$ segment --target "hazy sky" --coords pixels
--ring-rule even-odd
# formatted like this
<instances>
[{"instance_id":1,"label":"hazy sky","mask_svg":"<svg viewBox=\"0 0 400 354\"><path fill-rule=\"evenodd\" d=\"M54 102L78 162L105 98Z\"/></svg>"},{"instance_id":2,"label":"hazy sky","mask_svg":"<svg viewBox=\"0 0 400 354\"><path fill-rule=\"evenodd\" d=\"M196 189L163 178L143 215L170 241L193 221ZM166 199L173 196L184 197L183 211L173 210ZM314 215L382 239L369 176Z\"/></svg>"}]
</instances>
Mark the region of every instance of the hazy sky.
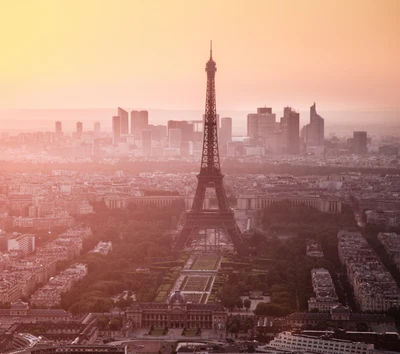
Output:
<instances>
[{"instance_id":1,"label":"hazy sky","mask_svg":"<svg viewBox=\"0 0 400 354\"><path fill-rule=\"evenodd\" d=\"M209 40L213 39L215 59L217 63L217 104L220 109L247 109L267 104L280 111L285 104L300 109L308 108L314 100L323 109L400 107L400 0L167 0L48 0L0 0L0 109L17 108L54 108L125 107L179 109L202 109L204 105L206 76L204 66L208 58Z\"/></svg>"}]
</instances>

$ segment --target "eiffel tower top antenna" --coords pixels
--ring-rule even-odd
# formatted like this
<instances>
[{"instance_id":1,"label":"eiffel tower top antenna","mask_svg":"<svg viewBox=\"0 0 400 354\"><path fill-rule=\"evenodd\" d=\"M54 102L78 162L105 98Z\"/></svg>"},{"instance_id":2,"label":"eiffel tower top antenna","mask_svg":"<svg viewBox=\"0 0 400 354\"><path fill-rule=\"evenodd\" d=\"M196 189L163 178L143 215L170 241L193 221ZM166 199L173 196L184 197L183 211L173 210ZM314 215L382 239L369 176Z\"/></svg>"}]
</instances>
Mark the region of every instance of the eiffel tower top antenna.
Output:
<instances>
[{"instance_id":1,"label":"eiffel tower top antenna","mask_svg":"<svg viewBox=\"0 0 400 354\"><path fill-rule=\"evenodd\" d=\"M210 59L212 59L212 40L210 40Z\"/></svg>"}]
</instances>

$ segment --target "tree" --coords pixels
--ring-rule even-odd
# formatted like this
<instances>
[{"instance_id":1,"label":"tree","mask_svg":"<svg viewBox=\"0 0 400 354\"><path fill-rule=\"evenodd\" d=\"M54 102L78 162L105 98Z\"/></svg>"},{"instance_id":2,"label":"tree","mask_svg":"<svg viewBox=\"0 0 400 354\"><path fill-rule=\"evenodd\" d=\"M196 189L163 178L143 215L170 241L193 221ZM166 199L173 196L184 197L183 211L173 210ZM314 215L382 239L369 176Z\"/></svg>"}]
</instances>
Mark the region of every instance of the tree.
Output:
<instances>
[{"instance_id":1,"label":"tree","mask_svg":"<svg viewBox=\"0 0 400 354\"><path fill-rule=\"evenodd\" d=\"M244 307L248 310L250 309L251 305L251 300L247 299L246 298L243 302Z\"/></svg>"},{"instance_id":2,"label":"tree","mask_svg":"<svg viewBox=\"0 0 400 354\"><path fill-rule=\"evenodd\" d=\"M236 302L236 307L240 309L244 308L243 307L243 301L239 296Z\"/></svg>"},{"instance_id":3,"label":"tree","mask_svg":"<svg viewBox=\"0 0 400 354\"><path fill-rule=\"evenodd\" d=\"M235 323L231 325L229 331L234 334L237 333L238 333L239 329L236 323Z\"/></svg>"},{"instance_id":4,"label":"tree","mask_svg":"<svg viewBox=\"0 0 400 354\"><path fill-rule=\"evenodd\" d=\"M122 327L123 321L122 317L115 317L110 321L109 326L110 330L120 330Z\"/></svg>"},{"instance_id":5,"label":"tree","mask_svg":"<svg viewBox=\"0 0 400 354\"><path fill-rule=\"evenodd\" d=\"M369 329L368 324L365 322L357 322L356 327L357 331L362 332L367 332Z\"/></svg>"},{"instance_id":6,"label":"tree","mask_svg":"<svg viewBox=\"0 0 400 354\"><path fill-rule=\"evenodd\" d=\"M108 317L103 315L103 316L98 317L96 321L97 326L100 330L104 330L106 328L110 321Z\"/></svg>"}]
</instances>

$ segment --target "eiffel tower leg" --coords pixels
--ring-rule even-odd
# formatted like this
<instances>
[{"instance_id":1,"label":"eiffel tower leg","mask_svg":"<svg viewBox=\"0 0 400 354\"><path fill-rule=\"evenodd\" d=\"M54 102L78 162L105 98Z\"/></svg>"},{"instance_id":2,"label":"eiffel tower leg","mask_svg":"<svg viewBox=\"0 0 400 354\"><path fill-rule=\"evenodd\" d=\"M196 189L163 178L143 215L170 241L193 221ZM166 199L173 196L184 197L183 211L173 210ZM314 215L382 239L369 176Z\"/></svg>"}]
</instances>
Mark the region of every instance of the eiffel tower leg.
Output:
<instances>
[{"instance_id":1,"label":"eiffel tower leg","mask_svg":"<svg viewBox=\"0 0 400 354\"><path fill-rule=\"evenodd\" d=\"M182 229L175 242L174 248L177 249L182 249L186 246L191 234L192 234L193 230L193 228L188 226L184 226L184 228Z\"/></svg>"},{"instance_id":2,"label":"eiffel tower leg","mask_svg":"<svg viewBox=\"0 0 400 354\"><path fill-rule=\"evenodd\" d=\"M229 210L229 205L226 196L226 194L222 179L222 178L215 182L215 190L218 203L218 207L220 211L225 211Z\"/></svg>"},{"instance_id":3,"label":"eiffel tower leg","mask_svg":"<svg viewBox=\"0 0 400 354\"><path fill-rule=\"evenodd\" d=\"M200 212L202 211L204 202L206 190L206 184L200 181L199 181L197 186L195 195L192 206L192 211Z\"/></svg>"}]
</instances>

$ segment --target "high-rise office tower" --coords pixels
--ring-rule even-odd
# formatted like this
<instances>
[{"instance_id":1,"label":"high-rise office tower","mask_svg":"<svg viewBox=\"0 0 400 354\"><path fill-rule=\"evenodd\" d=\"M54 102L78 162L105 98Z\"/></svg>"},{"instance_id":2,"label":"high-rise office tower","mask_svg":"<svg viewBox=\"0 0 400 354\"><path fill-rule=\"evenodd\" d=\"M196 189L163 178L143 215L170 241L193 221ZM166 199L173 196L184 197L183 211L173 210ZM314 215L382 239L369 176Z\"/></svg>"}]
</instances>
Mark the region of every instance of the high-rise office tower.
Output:
<instances>
[{"instance_id":1,"label":"high-rise office tower","mask_svg":"<svg viewBox=\"0 0 400 354\"><path fill-rule=\"evenodd\" d=\"M189 156L193 155L193 142L191 141L181 141L180 146L180 155L183 156Z\"/></svg>"},{"instance_id":2,"label":"high-rise office tower","mask_svg":"<svg viewBox=\"0 0 400 354\"><path fill-rule=\"evenodd\" d=\"M100 155L100 143L99 139L94 139L93 142L93 154L95 157L99 157Z\"/></svg>"},{"instance_id":3,"label":"high-rise office tower","mask_svg":"<svg viewBox=\"0 0 400 354\"><path fill-rule=\"evenodd\" d=\"M152 136L152 140L157 141L162 141L166 139L167 135L167 126L163 125L148 125L147 129L151 131Z\"/></svg>"},{"instance_id":4,"label":"high-rise office tower","mask_svg":"<svg viewBox=\"0 0 400 354\"><path fill-rule=\"evenodd\" d=\"M257 113L248 114L247 119L247 133L248 137L252 140L264 140L269 138L273 135L275 131L276 121L276 115L272 113L272 108L268 107L257 108Z\"/></svg>"},{"instance_id":5,"label":"high-rise office tower","mask_svg":"<svg viewBox=\"0 0 400 354\"><path fill-rule=\"evenodd\" d=\"M56 121L55 124L55 132L56 138L61 138L62 134L62 122L60 121Z\"/></svg>"},{"instance_id":6,"label":"high-rise office tower","mask_svg":"<svg viewBox=\"0 0 400 354\"><path fill-rule=\"evenodd\" d=\"M77 122L76 125L76 136L79 140L81 138L83 130L83 123L81 122Z\"/></svg>"},{"instance_id":7,"label":"high-rise office tower","mask_svg":"<svg viewBox=\"0 0 400 354\"><path fill-rule=\"evenodd\" d=\"M100 135L100 122L96 121L95 123L94 121L94 134L96 137Z\"/></svg>"},{"instance_id":8,"label":"high-rise office tower","mask_svg":"<svg viewBox=\"0 0 400 354\"><path fill-rule=\"evenodd\" d=\"M222 138L226 142L232 141L232 118L228 117L224 117L222 118L221 118L220 137L220 141Z\"/></svg>"},{"instance_id":9,"label":"high-rise office tower","mask_svg":"<svg viewBox=\"0 0 400 354\"><path fill-rule=\"evenodd\" d=\"M299 124L300 120L299 113L295 112L291 107L284 107L284 115L281 119L282 138L284 139L283 145L286 152L290 154L298 154L300 146L299 131Z\"/></svg>"},{"instance_id":10,"label":"high-rise office tower","mask_svg":"<svg viewBox=\"0 0 400 354\"><path fill-rule=\"evenodd\" d=\"M121 117L119 116L113 116L112 119L112 123L113 139L113 143L114 145L119 143L121 140Z\"/></svg>"},{"instance_id":11,"label":"high-rise office tower","mask_svg":"<svg viewBox=\"0 0 400 354\"><path fill-rule=\"evenodd\" d=\"M149 130L143 130L141 134L142 136L141 140L142 146L142 156L151 156L152 142L152 132Z\"/></svg>"},{"instance_id":12,"label":"high-rise office tower","mask_svg":"<svg viewBox=\"0 0 400 354\"><path fill-rule=\"evenodd\" d=\"M203 138L204 122L203 120L191 120L190 122L193 126L193 142L196 143L202 142Z\"/></svg>"},{"instance_id":13,"label":"high-rise office tower","mask_svg":"<svg viewBox=\"0 0 400 354\"><path fill-rule=\"evenodd\" d=\"M131 134L135 136L136 140L141 138L141 133L142 131L147 129L148 123L148 111L142 110L144 111L137 111L133 110L131 113Z\"/></svg>"},{"instance_id":14,"label":"high-rise office tower","mask_svg":"<svg viewBox=\"0 0 400 354\"><path fill-rule=\"evenodd\" d=\"M120 116L121 120L121 133L122 135L126 135L129 134L129 113L123 109L119 107L118 108L118 116Z\"/></svg>"},{"instance_id":15,"label":"high-rise office tower","mask_svg":"<svg viewBox=\"0 0 400 354\"><path fill-rule=\"evenodd\" d=\"M221 118L221 126L219 130L219 140L220 150L221 154L227 154L227 144L232 141L232 118L228 117L225 117Z\"/></svg>"},{"instance_id":16,"label":"high-rise office tower","mask_svg":"<svg viewBox=\"0 0 400 354\"><path fill-rule=\"evenodd\" d=\"M191 123L187 121L181 121L169 120L168 123L168 132L172 129L180 129L181 131L181 140L184 141L193 141L194 137L194 124Z\"/></svg>"},{"instance_id":17,"label":"high-rise office tower","mask_svg":"<svg viewBox=\"0 0 400 354\"><path fill-rule=\"evenodd\" d=\"M181 129L170 129L169 132L169 148L180 148L180 146L182 139L182 134Z\"/></svg>"},{"instance_id":18,"label":"high-rise office tower","mask_svg":"<svg viewBox=\"0 0 400 354\"><path fill-rule=\"evenodd\" d=\"M259 138L258 137L258 115L256 114L248 114L247 119L247 135L251 140Z\"/></svg>"},{"instance_id":19,"label":"high-rise office tower","mask_svg":"<svg viewBox=\"0 0 400 354\"><path fill-rule=\"evenodd\" d=\"M304 127L304 138L306 146L313 147L324 146L324 119L316 113L316 104L314 103L310 108L310 123Z\"/></svg>"},{"instance_id":20,"label":"high-rise office tower","mask_svg":"<svg viewBox=\"0 0 400 354\"><path fill-rule=\"evenodd\" d=\"M365 131L354 131L353 134L353 152L356 154L363 154L367 153L367 132Z\"/></svg>"}]
</instances>

